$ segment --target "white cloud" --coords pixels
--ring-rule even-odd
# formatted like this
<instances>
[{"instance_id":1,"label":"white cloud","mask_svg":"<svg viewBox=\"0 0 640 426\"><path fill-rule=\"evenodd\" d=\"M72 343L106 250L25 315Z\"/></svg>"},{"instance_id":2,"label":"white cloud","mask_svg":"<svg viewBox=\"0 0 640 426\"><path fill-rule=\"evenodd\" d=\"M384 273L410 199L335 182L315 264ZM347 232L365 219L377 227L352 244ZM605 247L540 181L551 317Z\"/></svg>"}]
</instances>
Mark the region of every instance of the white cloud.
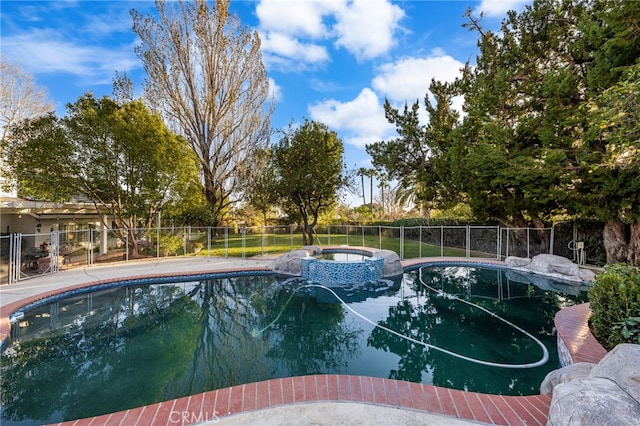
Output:
<instances>
[{"instance_id":1,"label":"white cloud","mask_svg":"<svg viewBox=\"0 0 640 426\"><path fill-rule=\"evenodd\" d=\"M344 142L360 147L386 138L394 132L394 127L386 121L383 107L378 97L371 89L365 87L354 100L343 102L332 99L317 103L309 106L309 112L312 119L324 123L330 128L337 131Z\"/></svg>"},{"instance_id":2,"label":"white cloud","mask_svg":"<svg viewBox=\"0 0 640 426\"><path fill-rule=\"evenodd\" d=\"M395 136L395 127L386 120L381 97L385 97L397 105L407 102L411 104L417 100L421 101L427 93L431 79L450 82L460 75L460 70L465 64L437 49L430 56L421 58L407 58L378 67L379 74L372 80L372 88L364 88L355 99L349 101L327 100L309 106L309 111L312 119L322 122L338 132L344 142L360 147L381 140L387 140ZM452 108L462 112L463 97L454 97L452 101ZM427 123L428 117L422 107L420 114L421 123Z\"/></svg>"},{"instance_id":3,"label":"white cloud","mask_svg":"<svg viewBox=\"0 0 640 426\"><path fill-rule=\"evenodd\" d=\"M333 27L336 33L336 46L343 47L355 55L358 60L371 59L386 53L394 44L394 35L399 27L399 22L405 15L404 11L398 6L386 0L354 0L337 8L335 16L337 22Z\"/></svg>"},{"instance_id":4,"label":"white cloud","mask_svg":"<svg viewBox=\"0 0 640 426\"><path fill-rule=\"evenodd\" d=\"M256 5L256 13L260 21L260 27L265 30L274 30L285 34L309 37L316 39L323 38L327 31L323 22L323 16L327 11L326 2L317 1L263 0Z\"/></svg>"},{"instance_id":5,"label":"white cloud","mask_svg":"<svg viewBox=\"0 0 640 426\"><path fill-rule=\"evenodd\" d=\"M504 17L509 10L520 10L524 4L528 3L528 0L482 0L481 4L474 10L474 14L479 16L482 11L484 14L484 16L491 17Z\"/></svg>"},{"instance_id":6,"label":"white cloud","mask_svg":"<svg viewBox=\"0 0 640 426\"><path fill-rule=\"evenodd\" d=\"M399 22L405 15L403 9L387 0L260 0L255 8L259 21L259 29L263 42L263 54L271 64L286 66L294 65L291 61L296 61L294 70L304 69L301 63L316 64L329 60L327 50L318 43L333 43L336 47L345 49L360 60L375 58L388 52L394 44L394 35L399 29Z\"/></svg>"},{"instance_id":7,"label":"white cloud","mask_svg":"<svg viewBox=\"0 0 640 426\"><path fill-rule=\"evenodd\" d=\"M281 87L277 84L273 78L268 78L269 86L269 97L275 101L279 101L282 97L282 91Z\"/></svg>"},{"instance_id":8,"label":"white cloud","mask_svg":"<svg viewBox=\"0 0 640 426\"><path fill-rule=\"evenodd\" d=\"M430 56L419 58L414 57L404 58L394 62L381 65L378 69L379 74L372 80L372 87L391 101L402 103L406 102L411 103L418 99L423 99L427 92L432 79L447 82L451 82L460 75L460 70L465 64L436 49Z\"/></svg>"},{"instance_id":9,"label":"white cloud","mask_svg":"<svg viewBox=\"0 0 640 426\"><path fill-rule=\"evenodd\" d=\"M87 45L63 40L59 34L50 30L33 30L28 33L12 36L3 37L3 54L24 66L30 73L65 73L75 75L83 82L100 83L106 83L112 81L114 70L130 70L140 68L140 64L134 53L131 45L125 45L112 49Z\"/></svg>"},{"instance_id":10,"label":"white cloud","mask_svg":"<svg viewBox=\"0 0 640 426\"><path fill-rule=\"evenodd\" d=\"M297 39L286 34L272 31L261 34L262 44L262 48L266 53L265 58L281 58L287 60L299 61L308 64L322 63L329 60L329 56L325 47L320 45L309 43L302 43Z\"/></svg>"}]
</instances>

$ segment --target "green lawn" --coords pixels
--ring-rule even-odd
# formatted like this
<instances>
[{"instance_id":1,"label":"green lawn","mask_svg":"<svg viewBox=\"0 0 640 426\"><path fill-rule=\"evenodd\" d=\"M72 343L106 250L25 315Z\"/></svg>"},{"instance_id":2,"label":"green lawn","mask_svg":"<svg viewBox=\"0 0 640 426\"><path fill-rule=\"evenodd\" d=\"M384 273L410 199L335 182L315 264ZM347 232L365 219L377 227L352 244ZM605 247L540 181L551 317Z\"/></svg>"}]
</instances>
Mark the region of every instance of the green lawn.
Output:
<instances>
[{"instance_id":1,"label":"green lawn","mask_svg":"<svg viewBox=\"0 0 640 426\"><path fill-rule=\"evenodd\" d=\"M206 248L207 242L205 234L203 241L205 247L198 255L224 256L239 257L243 256L248 257L266 254L278 254L302 247L302 238L300 234L253 234L247 233L244 239L241 234L229 234L226 245L224 236L212 239L210 250ZM400 238L387 236L369 235L340 235L318 234L315 243L322 246L331 245L341 245L362 246L392 250L399 254L401 253L400 246L401 242ZM412 240L404 239L404 258L431 257L446 256L465 257L465 249L445 247L442 253L440 246L431 245ZM495 255L484 253L472 253L471 256L490 257Z\"/></svg>"}]
</instances>

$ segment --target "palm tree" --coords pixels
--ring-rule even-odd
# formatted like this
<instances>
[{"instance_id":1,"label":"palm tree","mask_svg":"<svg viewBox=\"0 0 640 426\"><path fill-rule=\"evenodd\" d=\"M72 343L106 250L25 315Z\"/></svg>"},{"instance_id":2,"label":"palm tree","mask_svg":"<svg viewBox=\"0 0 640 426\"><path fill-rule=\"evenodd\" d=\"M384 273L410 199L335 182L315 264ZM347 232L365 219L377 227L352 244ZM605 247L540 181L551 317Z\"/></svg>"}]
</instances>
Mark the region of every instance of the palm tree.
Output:
<instances>
[{"instance_id":1,"label":"palm tree","mask_svg":"<svg viewBox=\"0 0 640 426\"><path fill-rule=\"evenodd\" d=\"M363 205L366 205L365 191L364 184L364 177L369 175L368 174L368 169L364 168L365 167L360 167L356 173L357 175L361 177L361 183L362 193Z\"/></svg>"}]
</instances>

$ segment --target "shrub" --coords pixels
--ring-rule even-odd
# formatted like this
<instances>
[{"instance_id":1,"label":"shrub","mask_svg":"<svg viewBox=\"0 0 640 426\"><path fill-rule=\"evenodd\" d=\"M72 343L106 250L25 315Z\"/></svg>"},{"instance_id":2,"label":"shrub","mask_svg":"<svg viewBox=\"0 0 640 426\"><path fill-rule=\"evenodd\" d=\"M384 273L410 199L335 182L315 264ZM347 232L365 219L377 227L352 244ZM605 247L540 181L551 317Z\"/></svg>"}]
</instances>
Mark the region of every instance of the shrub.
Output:
<instances>
[{"instance_id":1,"label":"shrub","mask_svg":"<svg viewBox=\"0 0 640 426\"><path fill-rule=\"evenodd\" d=\"M596 275L595 281L589 289L589 299L591 303L592 314L589 320L591 330L598 341L609 351L619 343L640 343L640 321L637 321L640 316L640 268L621 264L607 265L604 270Z\"/></svg>"},{"instance_id":2,"label":"shrub","mask_svg":"<svg viewBox=\"0 0 640 426\"><path fill-rule=\"evenodd\" d=\"M163 256L168 256L177 255L178 253L182 254L182 250L184 250L184 240L182 235L172 234L166 235L161 235L160 240L160 254Z\"/></svg>"}]
</instances>

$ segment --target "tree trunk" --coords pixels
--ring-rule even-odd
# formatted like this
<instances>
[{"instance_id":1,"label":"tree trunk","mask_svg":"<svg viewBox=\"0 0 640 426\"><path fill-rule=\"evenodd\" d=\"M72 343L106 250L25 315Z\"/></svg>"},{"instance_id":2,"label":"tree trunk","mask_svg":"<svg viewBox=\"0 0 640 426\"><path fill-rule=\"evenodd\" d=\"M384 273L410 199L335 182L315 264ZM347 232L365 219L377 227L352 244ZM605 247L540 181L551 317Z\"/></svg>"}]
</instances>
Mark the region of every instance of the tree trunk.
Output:
<instances>
[{"instance_id":1,"label":"tree trunk","mask_svg":"<svg viewBox=\"0 0 640 426\"><path fill-rule=\"evenodd\" d=\"M136 230L132 228L127 229L128 250L128 254L129 258L134 259L139 258L138 245L136 234Z\"/></svg>"},{"instance_id":2,"label":"tree trunk","mask_svg":"<svg viewBox=\"0 0 640 426\"><path fill-rule=\"evenodd\" d=\"M630 225L630 235L628 259L629 264L636 266L640 266L640 220L634 220Z\"/></svg>"},{"instance_id":3,"label":"tree trunk","mask_svg":"<svg viewBox=\"0 0 640 426\"><path fill-rule=\"evenodd\" d=\"M617 218L606 221L603 230L603 240L607 258L607 263L612 264L622 262L627 262L628 258L628 251L629 247L627 241L628 241L626 229L626 225L622 221Z\"/></svg>"}]
</instances>

